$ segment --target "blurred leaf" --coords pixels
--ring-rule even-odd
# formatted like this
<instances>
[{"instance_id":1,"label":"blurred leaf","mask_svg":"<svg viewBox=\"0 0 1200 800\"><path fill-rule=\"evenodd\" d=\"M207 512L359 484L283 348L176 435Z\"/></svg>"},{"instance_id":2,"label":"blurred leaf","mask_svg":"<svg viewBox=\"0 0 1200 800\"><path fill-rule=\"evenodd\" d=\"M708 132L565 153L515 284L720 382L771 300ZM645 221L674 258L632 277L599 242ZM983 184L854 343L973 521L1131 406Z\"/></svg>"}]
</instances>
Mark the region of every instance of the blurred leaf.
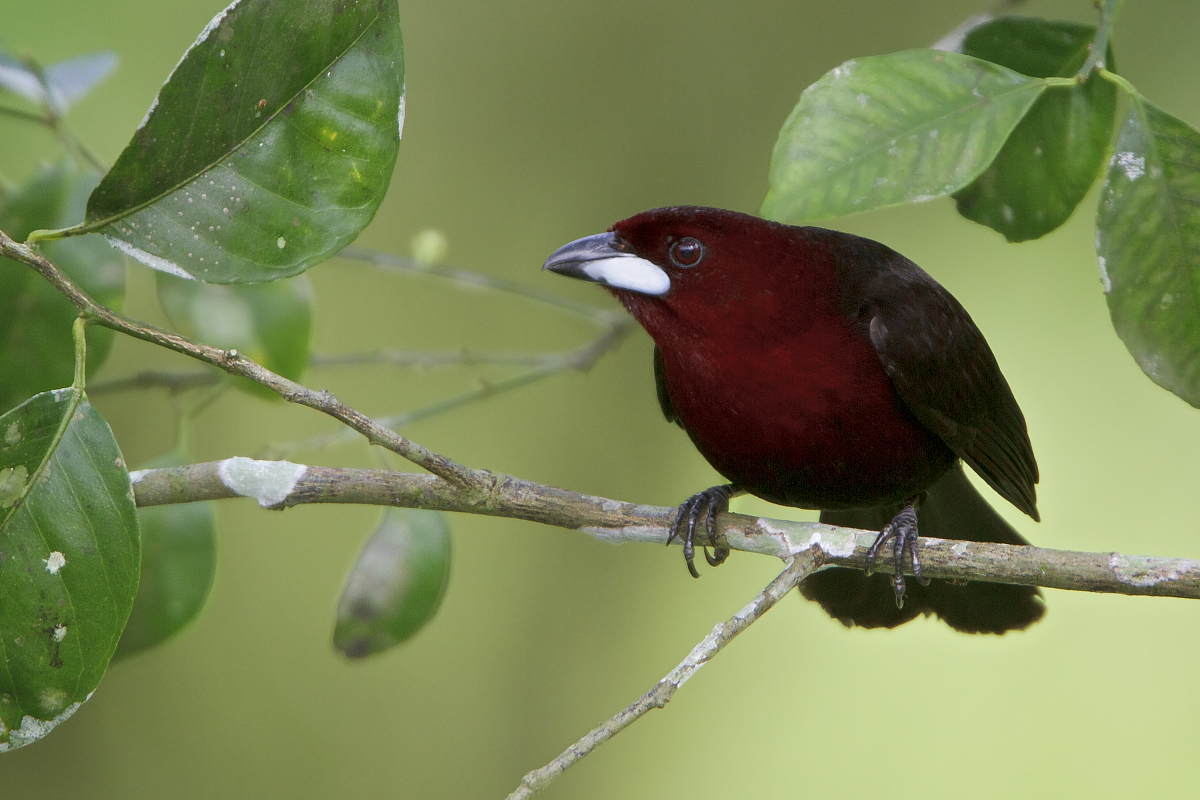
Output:
<instances>
[{"instance_id":1,"label":"blurred leaf","mask_svg":"<svg viewBox=\"0 0 1200 800\"><path fill-rule=\"evenodd\" d=\"M832 70L805 91L782 129L771 160L769 191L762 208L762 215L780 221L796 223L906 202L918 202L954 192L975 179L990 164L1014 127L1046 88L1045 82L969 56L933 50L910 50L888 55L852 60Z\"/></svg>"},{"instance_id":2,"label":"blurred leaf","mask_svg":"<svg viewBox=\"0 0 1200 800\"><path fill-rule=\"evenodd\" d=\"M1064 224L1095 181L1102 168L1114 120L1117 87L1094 73L1084 84L1069 88L1056 88L1041 96L1013 131L991 166L968 187L955 194L960 215L995 229L1012 242L1038 238ZM1072 77L1087 58L1095 27L1066 22L1053 22L1034 18L1004 17L970 31L964 42L963 53L1000 64L1032 77ZM1114 62L1110 46L1107 58L1111 70Z\"/></svg>"},{"instance_id":3,"label":"blurred leaf","mask_svg":"<svg viewBox=\"0 0 1200 800\"><path fill-rule=\"evenodd\" d=\"M37 393L72 383L75 352L70 328L78 313L76 307L29 267L0 257L0 413ZM78 173L67 163L41 169L0 208L0 229L20 242L34 229L61 227L81 220L86 199L99 178L91 173ZM97 302L119 311L123 304L125 288L124 257L97 237L77 237L43 244L44 253ZM88 374L94 373L106 360L113 340L113 331L97 326L88 327Z\"/></svg>"},{"instance_id":4,"label":"blurred leaf","mask_svg":"<svg viewBox=\"0 0 1200 800\"><path fill-rule=\"evenodd\" d=\"M107 423L76 388L43 393L0 417L0 715L0 752L37 741L74 712L97 686L114 652L137 591L140 560L138 522L127 470Z\"/></svg>"},{"instance_id":5,"label":"blurred leaf","mask_svg":"<svg viewBox=\"0 0 1200 800\"><path fill-rule=\"evenodd\" d=\"M57 114L65 113L72 104L109 76L115 69L118 63L118 56L109 50L71 58L46 67L43 71L45 86L31 65L0 53L0 88L6 89L40 105L47 102L47 85L49 89L49 103Z\"/></svg>"},{"instance_id":6,"label":"blurred leaf","mask_svg":"<svg viewBox=\"0 0 1200 800\"><path fill-rule=\"evenodd\" d=\"M1156 383L1200 408L1200 132L1137 96L1132 99L1129 115L1122 128L1106 178L1097 215L1097 248L1102 278L1114 327L1143 371Z\"/></svg>"},{"instance_id":7,"label":"blurred leaf","mask_svg":"<svg viewBox=\"0 0 1200 800\"><path fill-rule=\"evenodd\" d=\"M216 572L216 542L213 502L197 502L139 508L137 512L140 524L142 553L141 578L131 613L113 659L130 656L159 644L179 631L198 615L208 598ZM190 462L178 455L170 455L145 465L146 469L181 466Z\"/></svg>"},{"instance_id":8,"label":"blurred leaf","mask_svg":"<svg viewBox=\"0 0 1200 800\"><path fill-rule=\"evenodd\" d=\"M378 528L364 548L348 578L338 605L333 641L335 647L349 658L361 658L384 651L408 639L432 618L440 605L449 581L451 546L448 524L444 513L412 509L387 509Z\"/></svg>"},{"instance_id":9,"label":"blurred leaf","mask_svg":"<svg viewBox=\"0 0 1200 800\"><path fill-rule=\"evenodd\" d=\"M217 283L260 282L295 275L333 255L354 239L373 217L387 189L398 151L403 104L403 61L396 0L348 3L343 0L240 0L217 15L179 63L131 141L90 198L85 221L127 252L155 269Z\"/></svg>"},{"instance_id":10,"label":"blurred leaf","mask_svg":"<svg viewBox=\"0 0 1200 800\"><path fill-rule=\"evenodd\" d=\"M208 284L180 278L160 272L155 276L159 301L173 328L183 335L223 349L235 349L266 367L292 380L301 380L308 363L311 338L312 292L308 280L304 276L260 284L232 285ZM279 399L275 393L250 381L236 379L236 385L264 398Z\"/></svg>"}]
</instances>

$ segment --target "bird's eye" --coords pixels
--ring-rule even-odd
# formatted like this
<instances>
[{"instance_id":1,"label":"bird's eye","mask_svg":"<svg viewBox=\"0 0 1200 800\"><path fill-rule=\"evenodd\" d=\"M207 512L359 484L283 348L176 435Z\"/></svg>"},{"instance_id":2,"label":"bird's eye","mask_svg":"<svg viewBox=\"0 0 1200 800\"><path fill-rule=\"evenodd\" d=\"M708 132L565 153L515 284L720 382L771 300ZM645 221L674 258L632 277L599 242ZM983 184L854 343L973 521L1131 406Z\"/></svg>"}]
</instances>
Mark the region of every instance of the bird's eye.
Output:
<instances>
[{"instance_id":1,"label":"bird's eye","mask_svg":"<svg viewBox=\"0 0 1200 800\"><path fill-rule=\"evenodd\" d=\"M705 252L704 245L698 240L692 237L684 237L671 245L669 252L670 259L677 267L684 268L694 267L703 259Z\"/></svg>"}]
</instances>

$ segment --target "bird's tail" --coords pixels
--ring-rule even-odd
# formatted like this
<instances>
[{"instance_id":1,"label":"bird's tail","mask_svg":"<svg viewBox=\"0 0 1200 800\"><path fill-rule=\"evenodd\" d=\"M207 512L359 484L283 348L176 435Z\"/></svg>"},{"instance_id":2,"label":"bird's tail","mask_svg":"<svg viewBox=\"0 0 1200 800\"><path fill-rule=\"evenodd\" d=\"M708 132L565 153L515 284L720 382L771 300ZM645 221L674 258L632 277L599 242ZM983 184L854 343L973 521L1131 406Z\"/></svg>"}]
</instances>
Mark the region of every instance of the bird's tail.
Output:
<instances>
[{"instance_id":1,"label":"bird's tail","mask_svg":"<svg viewBox=\"0 0 1200 800\"><path fill-rule=\"evenodd\" d=\"M1046 613L1042 596L1037 587L977 582L960 585L936 578L926 588L909 579L903 609L896 607L891 575L877 573L869 577L857 570L833 568L812 575L799 587L805 598L818 602L827 613L847 626L892 628L923 614L935 614L958 632L999 634L1022 629L1038 621ZM920 536L1022 545L1029 544L977 493L958 463L929 489L917 515ZM881 530L902 507L898 505L821 513L822 523L868 530Z\"/></svg>"}]
</instances>

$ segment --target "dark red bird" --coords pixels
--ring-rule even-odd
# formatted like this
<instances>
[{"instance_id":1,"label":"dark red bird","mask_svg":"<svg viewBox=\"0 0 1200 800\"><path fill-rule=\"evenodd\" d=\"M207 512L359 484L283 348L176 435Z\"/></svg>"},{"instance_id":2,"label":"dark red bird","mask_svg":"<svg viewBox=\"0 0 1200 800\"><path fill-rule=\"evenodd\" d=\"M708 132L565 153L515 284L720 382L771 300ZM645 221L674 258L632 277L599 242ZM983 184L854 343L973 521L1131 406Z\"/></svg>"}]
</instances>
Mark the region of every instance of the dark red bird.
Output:
<instances>
[{"instance_id":1,"label":"dark red bird","mask_svg":"<svg viewBox=\"0 0 1200 800\"><path fill-rule=\"evenodd\" d=\"M712 540L713 517L745 491L776 504L820 510L823 523L881 531L874 551L891 538L897 563L909 552L918 578L917 530L930 537L1021 544L1028 543L986 503L965 477L959 460L966 461L993 489L1035 520L1038 471L1022 414L982 334L958 301L913 262L878 242L838 231L785 225L734 212L700 207L674 207L647 211L557 250L544 265L548 270L604 284L653 337L657 395L667 420L679 423L711 465L731 482L697 494L681 506L672 532L685 538L685 557L692 575L695 529L704 523ZM894 578L831 568L809 577L800 590L846 626L893 627L923 613L934 613L959 631L997 633L1024 628L1041 618L1045 610L1037 588L1004 584L928 582L906 589L900 569ZM729 554L720 541L708 561L716 566Z\"/></svg>"}]
</instances>

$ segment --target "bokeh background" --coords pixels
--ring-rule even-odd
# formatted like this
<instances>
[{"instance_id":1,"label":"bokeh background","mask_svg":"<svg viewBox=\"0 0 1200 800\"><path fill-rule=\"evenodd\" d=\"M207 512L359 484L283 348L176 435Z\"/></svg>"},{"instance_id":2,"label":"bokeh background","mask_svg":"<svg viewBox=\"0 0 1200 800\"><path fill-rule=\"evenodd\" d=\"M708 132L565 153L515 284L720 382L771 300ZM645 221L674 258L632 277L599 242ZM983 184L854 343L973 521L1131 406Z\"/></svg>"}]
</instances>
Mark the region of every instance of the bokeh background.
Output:
<instances>
[{"instance_id":1,"label":"bokeh background","mask_svg":"<svg viewBox=\"0 0 1200 800\"><path fill-rule=\"evenodd\" d=\"M328 644L339 585L378 518L376 509L325 507L266 513L247 500L219 505L220 567L209 607L192 627L161 648L113 665L93 699L42 743L0 757L0 796L113 798L504 797L522 777L654 684L717 622L737 610L780 569L776 561L744 554L693 582L676 549L599 544L583 534L492 518L454 517L455 565L444 609L409 644L364 663L347 663ZM359 243L403 254L420 229L444 231L453 263L607 305L603 292L537 271L556 246L651 206L688 202L756 211L776 133L804 86L848 58L928 45L982 5L971 0L717 1L402 0L408 92L404 143L389 198ZM961 636L928 619L891 632L848 631L799 598L785 601L691 680L665 711L656 711L564 775L546 798L813 796L818 797L1191 796L1200 778L1200 602L1047 592L1048 618L1029 632L995 638ZM1200 414L1142 376L1109 325L1092 243L1095 192L1063 230L1020 246L958 217L949 199L838 220L831 225L882 240L916 260L957 295L985 332L1026 414L1042 471L1039 526L996 501L1030 539L1044 546L1200 558ZM408 429L417 440L468 464L615 498L670 505L717 480L680 431L663 422L653 396L649 339L639 332L587 374L569 374ZM585 323L517 299L396 276L336 259L309 272L317 291L317 350L334 353L379 347L565 349L592 335ZM224 0L0 0L3 43L47 62L110 47L122 55L120 71L71 113L73 128L107 161L119 153L171 68ZM1200 125L1200 4L1187 0L1128 3L1115 36L1120 70L1165 110ZM213 460L333 428L320 415L230 392L198 421L197 457ZM410 409L504 373L462 368L435 372L338 368L307 378L374 416ZM178 405L158 394L98 400L133 465L170 449ZM43 131L0 121L0 171L21 179L57 150ZM119 343L101 378L182 362L128 339ZM131 267L129 310L160 322L150 274ZM1022 12L1092 22L1088 0L1029 2ZM317 463L375 466L363 445L298 456ZM785 513L746 499L738 510Z\"/></svg>"}]
</instances>

